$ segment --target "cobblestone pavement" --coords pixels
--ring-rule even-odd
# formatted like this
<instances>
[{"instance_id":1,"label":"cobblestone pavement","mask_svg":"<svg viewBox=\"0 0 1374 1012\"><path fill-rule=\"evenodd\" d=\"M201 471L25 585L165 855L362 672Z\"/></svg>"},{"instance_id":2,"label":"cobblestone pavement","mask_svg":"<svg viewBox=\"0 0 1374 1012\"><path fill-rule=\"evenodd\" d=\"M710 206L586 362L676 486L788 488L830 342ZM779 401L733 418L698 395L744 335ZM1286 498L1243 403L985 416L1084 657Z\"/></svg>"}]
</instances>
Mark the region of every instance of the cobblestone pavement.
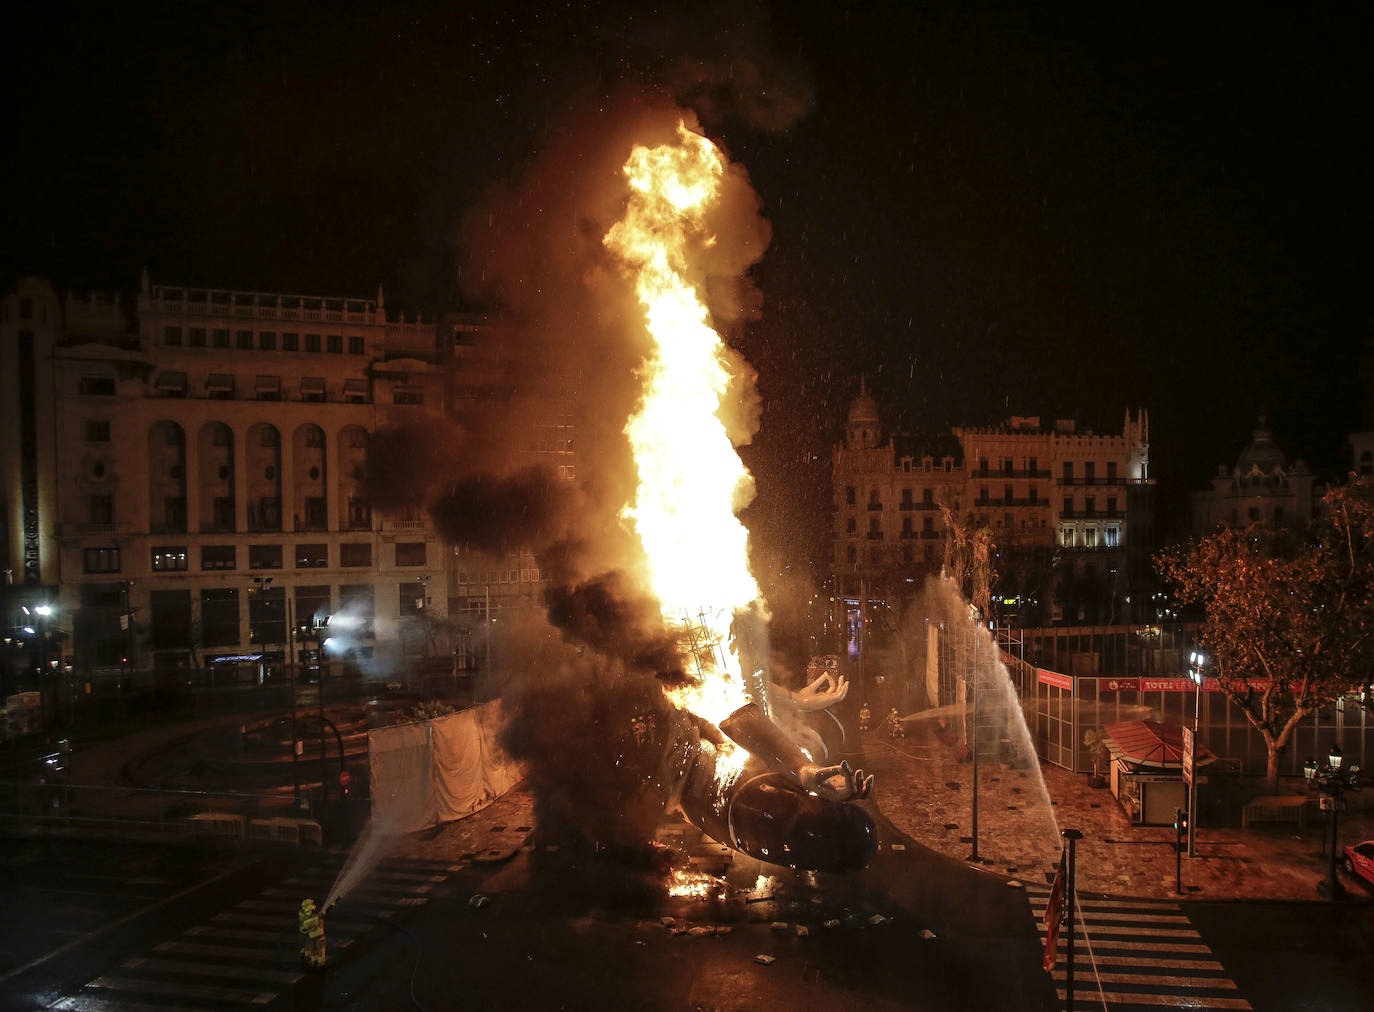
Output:
<instances>
[{"instance_id":1,"label":"cobblestone pavement","mask_svg":"<svg viewBox=\"0 0 1374 1012\"><path fill-rule=\"evenodd\" d=\"M1091 788L1087 774L1074 774L1053 766L1012 769L985 762L979 770L978 854L990 871L1039 883L1059 859L1061 828L1076 828L1084 834L1077 848L1077 886L1080 892L1158 898L1177 897L1173 827L1134 826L1109 790ZM890 745L885 735L865 734L863 767L876 775L874 794L880 807L895 826L929 848L954 857L968 858L972 848L972 764L956 762L950 749L918 730ZM1182 858L1184 898L1316 899L1315 883L1325 875L1322 819L1314 815L1300 832L1291 827L1203 828L1199 834L1198 858ZM1374 838L1374 791L1350 794L1351 810L1340 819L1341 844ZM1369 900L1371 893L1341 873L1353 900ZM1303 794L1301 780L1284 780L1283 793Z\"/></svg>"}]
</instances>

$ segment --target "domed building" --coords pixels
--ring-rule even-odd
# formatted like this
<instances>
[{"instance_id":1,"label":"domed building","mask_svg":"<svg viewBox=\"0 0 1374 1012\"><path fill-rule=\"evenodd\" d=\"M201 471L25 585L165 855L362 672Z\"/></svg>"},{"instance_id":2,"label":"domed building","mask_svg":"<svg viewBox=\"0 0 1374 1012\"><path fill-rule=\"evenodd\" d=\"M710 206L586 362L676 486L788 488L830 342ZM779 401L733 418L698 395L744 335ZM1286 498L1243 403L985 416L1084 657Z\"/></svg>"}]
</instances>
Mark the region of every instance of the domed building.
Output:
<instances>
[{"instance_id":1,"label":"domed building","mask_svg":"<svg viewBox=\"0 0 1374 1012\"><path fill-rule=\"evenodd\" d=\"M1261 415L1252 434L1252 440L1240 453L1234 467L1219 466L1210 491L1194 493L1192 497L1192 517L1195 534L1203 535L1222 527L1239 528L1258 522L1282 526L1304 523L1312 517L1314 504L1314 474L1299 460L1289 464L1284 453L1274 441L1265 417Z\"/></svg>"}]
</instances>

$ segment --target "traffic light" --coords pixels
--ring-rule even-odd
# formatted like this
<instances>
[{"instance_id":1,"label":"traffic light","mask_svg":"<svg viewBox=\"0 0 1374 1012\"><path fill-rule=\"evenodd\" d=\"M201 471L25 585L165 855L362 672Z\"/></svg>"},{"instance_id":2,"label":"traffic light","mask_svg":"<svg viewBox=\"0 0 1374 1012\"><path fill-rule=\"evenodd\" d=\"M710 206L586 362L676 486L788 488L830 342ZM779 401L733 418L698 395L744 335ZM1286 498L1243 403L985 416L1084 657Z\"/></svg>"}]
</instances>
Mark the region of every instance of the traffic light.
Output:
<instances>
[{"instance_id":1,"label":"traffic light","mask_svg":"<svg viewBox=\"0 0 1374 1012\"><path fill-rule=\"evenodd\" d=\"M1190 830L1187 813L1181 809L1176 809L1176 815L1174 826L1176 833L1176 844L1179 851L1184 852L1187 848L1188 835Z\"/></svg>"}]
</instances>

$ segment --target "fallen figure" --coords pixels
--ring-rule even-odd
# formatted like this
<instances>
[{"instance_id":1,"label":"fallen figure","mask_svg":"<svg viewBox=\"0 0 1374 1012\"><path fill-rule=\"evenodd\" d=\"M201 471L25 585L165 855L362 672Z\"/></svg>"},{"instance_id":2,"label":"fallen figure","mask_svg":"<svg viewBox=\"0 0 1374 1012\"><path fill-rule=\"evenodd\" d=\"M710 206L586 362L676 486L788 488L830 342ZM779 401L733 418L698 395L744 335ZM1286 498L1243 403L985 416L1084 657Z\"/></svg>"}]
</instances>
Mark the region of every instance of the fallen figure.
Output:
<instances>
[{"instance_id":1,"label":"fallen figure","mask_svg":"<svg viewBox=\"0 0 1374 1012\"><path fill-rule=\"evenodd\" d=\"M669 755L669 775L677 785L669 804L715 840L760 860L804 870L852 872L863 869L877 852L876 828L866 811L852 803L868 796L874 779L846 763L822 765L826 752L823 739L798 719L799 713L820 711L843 699L848 686L842 677L835 683L827 673L796 693L774 686L785 724L804 742L801 746L754 702L743 705L717 726L679 710ZM746 752L743 762L737 748Z\"/></svg>"}]
</instances>

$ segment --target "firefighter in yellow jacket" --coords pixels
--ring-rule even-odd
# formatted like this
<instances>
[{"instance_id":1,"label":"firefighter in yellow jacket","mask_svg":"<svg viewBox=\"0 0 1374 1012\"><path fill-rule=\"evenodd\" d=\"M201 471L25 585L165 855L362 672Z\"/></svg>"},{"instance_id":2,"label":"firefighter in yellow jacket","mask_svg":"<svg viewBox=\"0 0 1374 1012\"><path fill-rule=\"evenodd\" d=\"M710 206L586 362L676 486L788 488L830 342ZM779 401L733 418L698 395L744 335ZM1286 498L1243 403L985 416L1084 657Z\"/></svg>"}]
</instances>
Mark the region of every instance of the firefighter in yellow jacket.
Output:
<instances>
[{"instance_id":1,"label":"firefighter in yellow jacket","mask_svg":"<svg viewBox=\"0 0 1374 1012\"><path fill-rule=\"evenodd\" d=\"M298 916L300 933L305 936L306 940L300 951L303 962L310 968L319 969L325 967L326 957L326 941L322 918L317 911L313 900L307 898L301 902Z\"/></svg>"}]
</instances>

